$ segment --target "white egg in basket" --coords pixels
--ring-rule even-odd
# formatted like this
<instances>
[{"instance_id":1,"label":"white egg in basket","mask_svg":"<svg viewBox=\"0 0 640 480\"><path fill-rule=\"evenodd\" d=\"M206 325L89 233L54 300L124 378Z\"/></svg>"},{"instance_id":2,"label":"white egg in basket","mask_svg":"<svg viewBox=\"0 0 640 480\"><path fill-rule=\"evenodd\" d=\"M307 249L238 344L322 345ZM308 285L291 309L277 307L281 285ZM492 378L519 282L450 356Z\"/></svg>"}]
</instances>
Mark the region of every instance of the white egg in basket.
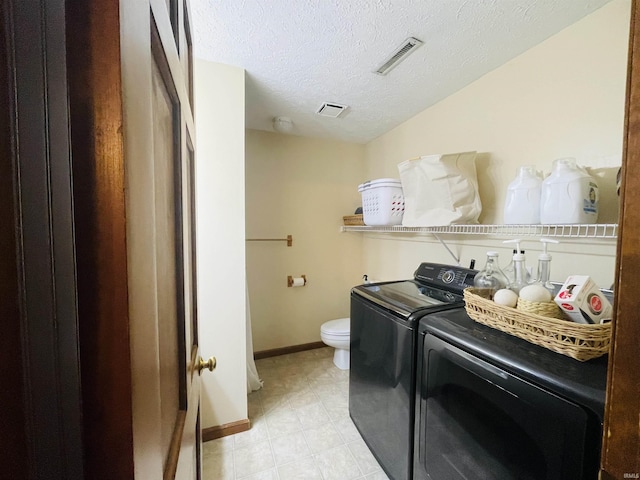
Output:
<instances>
[{"instance_id":1,"label":"white egg in basket","mask_svg":"<svg viewBox=\"0 0 640 480\"><path fill-rule=\"evenodd\" d=\"M507 289L501 289L496 291L493 299L495 303L513 308L517 305L518 295L514 291Z\"/></svg>"},{"instance_id":2,"label":"white egg in basket","mask_svg":"<svg viewBox=\"0 0 640 480\"><path fill-rule=\"evenodd\" d=\"M546 303L552 301L552 295L544 286L535 284L525 286L521 289L519 294L522 299L532 302Z\"/></svg>"}]
</instances>

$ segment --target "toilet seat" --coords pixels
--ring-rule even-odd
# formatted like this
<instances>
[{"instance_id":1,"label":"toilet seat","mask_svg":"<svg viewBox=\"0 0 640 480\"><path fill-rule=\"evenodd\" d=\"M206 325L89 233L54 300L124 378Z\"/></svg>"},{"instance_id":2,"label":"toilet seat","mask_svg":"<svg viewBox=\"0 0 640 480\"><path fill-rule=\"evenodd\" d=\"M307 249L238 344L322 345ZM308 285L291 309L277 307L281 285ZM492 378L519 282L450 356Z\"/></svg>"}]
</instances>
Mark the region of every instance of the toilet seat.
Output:
<instances>
[{"instance_id":1,"label":"toilet seat","mask_svg":"<svg viewBox=\"0 0 640 480\"><path fill-rule=\"evenodd\" d=\"M338 337L339 336L350 336L350 318L349 317L328 321L321 326L321 334Z\"/></svg>"}]
</instances>

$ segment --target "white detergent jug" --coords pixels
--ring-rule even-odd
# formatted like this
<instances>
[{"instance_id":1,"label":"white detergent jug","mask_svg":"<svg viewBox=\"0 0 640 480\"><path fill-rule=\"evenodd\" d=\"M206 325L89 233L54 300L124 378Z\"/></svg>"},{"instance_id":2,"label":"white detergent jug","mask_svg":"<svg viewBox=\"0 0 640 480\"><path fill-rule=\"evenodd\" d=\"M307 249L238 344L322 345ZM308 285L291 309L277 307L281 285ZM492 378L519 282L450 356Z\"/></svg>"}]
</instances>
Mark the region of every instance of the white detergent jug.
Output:
<instances>
[{"instance_id":1,"label":"white detergent jug","mask_svg":"<svg viewBox=\"0 0 640 480\"><path fill-rule=\"evenodd\" d=\"M552 173L542 182L540 210L541 224L592 224L597 222L599 193L597 181L581 167L577 165L574 158L562 158L554 161Z\"/></svg>"},{"instance_id":2,"label":"white detergent jug","mask_svg":"<svg viewBox=\"0 0 640 480\"><path fill-rule=\"evenodd\" d=\"M542 180L538 175L534 166L528 165L519 167L516 178L508 185L504 210L504 224L540 224L540 204Z\"/></svg>"}]
</instances>

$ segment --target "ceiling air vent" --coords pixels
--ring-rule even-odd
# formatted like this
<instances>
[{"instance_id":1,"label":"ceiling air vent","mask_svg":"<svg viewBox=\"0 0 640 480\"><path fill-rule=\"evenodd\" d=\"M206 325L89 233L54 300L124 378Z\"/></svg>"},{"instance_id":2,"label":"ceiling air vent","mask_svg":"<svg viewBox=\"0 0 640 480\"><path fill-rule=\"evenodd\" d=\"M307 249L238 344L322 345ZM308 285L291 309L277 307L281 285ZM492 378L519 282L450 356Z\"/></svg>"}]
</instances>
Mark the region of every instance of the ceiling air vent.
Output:
<instances>
[{"instance_id":1,"label":"ceiling air vent","mask_svg":"<svg viewBox=\"0 0 640 480\"><path fill-rule=\"evenodd\" d=\"M330 117L335 118L339 117L349 106L332 103L324 102L319 108L316 112L317 114Z\"/></svg>"},{"instance_id":2,"label":"ceiling air vent","mask_svg":"<svg viewBox=\"0 0 640 480\"><path fill-rule=\"evenodd\" d=\"M373 72L379 75L385 75L405 59L411 53L424 43L414 37L410 37L405 40L383 64Z\"/></svg>"}]
</instances>

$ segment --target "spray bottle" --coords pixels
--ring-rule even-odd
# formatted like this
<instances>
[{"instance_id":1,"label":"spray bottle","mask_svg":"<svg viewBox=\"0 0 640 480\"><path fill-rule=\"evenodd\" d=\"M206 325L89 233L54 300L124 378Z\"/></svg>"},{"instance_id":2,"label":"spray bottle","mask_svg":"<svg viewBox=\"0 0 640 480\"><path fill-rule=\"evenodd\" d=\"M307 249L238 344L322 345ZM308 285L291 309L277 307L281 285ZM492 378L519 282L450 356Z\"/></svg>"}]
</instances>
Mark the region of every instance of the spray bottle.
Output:
<instances>
[{"instance_id":1,"label":"spray bottle","mask_svg":"<svg viewBox=\"0 0 640 480\"><path fill-rule=\"evenodd\" d=\"M526 258L520 247L520 239L506 240L502 243L515 243L516 247L517 253L513 255L514 276L511 280L511 283L506 287L519 294L521 288L528 285L526 263Z\"/></svg>"},{"instance_id":2,"label":"spray bottle","mask_svg":"<svg viewBox=\"0 0 640 480\"><path fill-rule=\"evenodd\" d=\"M553 239L541 238L539 241L543 243L543 252L538 257L538 263L536 279L535 283L543 286L552 293L552 297L555 296L555 287L550 281L550 264L552 257L547 252L548 243L553 243L558 244L559 242Z\"/></svg>"}]
</instances>

